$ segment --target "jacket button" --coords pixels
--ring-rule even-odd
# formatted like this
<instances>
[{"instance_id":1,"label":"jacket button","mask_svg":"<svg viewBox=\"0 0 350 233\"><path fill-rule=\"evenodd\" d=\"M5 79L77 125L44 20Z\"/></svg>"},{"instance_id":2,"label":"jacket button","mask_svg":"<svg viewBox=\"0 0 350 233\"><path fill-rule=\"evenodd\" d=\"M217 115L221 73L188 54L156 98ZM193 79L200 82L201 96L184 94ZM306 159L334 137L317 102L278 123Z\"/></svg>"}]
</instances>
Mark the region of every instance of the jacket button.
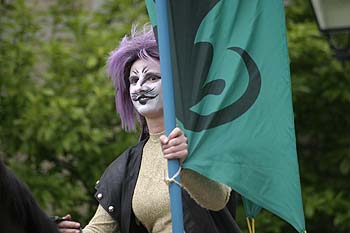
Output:
<instances>
[{"instance_id":1,"label":"jacket button","mask_svg":"<svg viewBox=\"0 0 350 233\"><path fill-rule=\"evenodd\" d=\"M97 186L100 182L100 180L97 180L96 183Z\"/></svg>"},{"instance_id":2,"label":"jacket button","mask_svg":"<svg viewBox=\"0 0 350 233\"><path fill-rule=\"evenodd\" d=\"M102 193L98 193L97 195L97 199L101 200L103 196L103 194Z\"/></svg>"},{"instance_id":3,"label":"jacket button","mask_svg":"<svg viewBox=\"0 0 350 233\"><path fill-rule=\"evenodd\" d=\"M109 206L108 209L109 212L114 212L114 206Z\"/></svg>"}]
</instances>

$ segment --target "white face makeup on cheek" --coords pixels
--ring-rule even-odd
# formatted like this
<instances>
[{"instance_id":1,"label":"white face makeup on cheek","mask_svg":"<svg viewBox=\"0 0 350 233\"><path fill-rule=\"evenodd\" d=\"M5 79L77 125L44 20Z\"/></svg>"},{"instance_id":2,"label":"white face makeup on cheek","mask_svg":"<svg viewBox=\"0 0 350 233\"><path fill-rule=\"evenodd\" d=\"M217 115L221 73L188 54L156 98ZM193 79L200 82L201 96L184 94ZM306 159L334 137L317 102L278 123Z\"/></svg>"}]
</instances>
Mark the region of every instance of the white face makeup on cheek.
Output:
<instances>
[{"instance_id":1,"label":"white face makeup on cheek","mask_svg":"<svg viewBox=\"0 0 350 233\"><path fill-rule=\"evenodd\" d=\"M151 118L163 116L163 102L161 81L160 74L160 66L158 61L150 59L145 60L140 58L139 60L135 61L131 67L129 78L130 84L129 90L131 99L136 110L142 115L147 118Z\"/></svg>"}]
</instances>

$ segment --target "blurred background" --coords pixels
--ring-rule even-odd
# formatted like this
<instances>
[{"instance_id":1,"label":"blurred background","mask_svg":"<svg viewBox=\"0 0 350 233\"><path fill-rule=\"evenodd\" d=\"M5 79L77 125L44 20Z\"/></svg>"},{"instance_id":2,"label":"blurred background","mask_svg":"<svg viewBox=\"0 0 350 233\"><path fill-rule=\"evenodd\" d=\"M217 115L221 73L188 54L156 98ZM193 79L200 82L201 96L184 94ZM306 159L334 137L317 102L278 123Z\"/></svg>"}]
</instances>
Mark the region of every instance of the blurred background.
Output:
<instances>
[{"instance_id":1,"label":"blurred background","mask_svg":"<svg viewBox=\"0 0 350 233\"><path fill-rule=\"evenodd\" d=\"M85 225L94 213L97 204L93 197L95 184L109 163L128 147L137 141L138 133L123 133L115 110L113 85L106 75L105 64L109 52L116 47L123 35L129 32L132 24L143 25L148 19L144 0L0 0L0 157L30 188L43 209L48 213L54 215L72 214L73 218ZM285 1L297 141L304 208L308 233L350 233L350 62L336 60L327 40L320 34L310 2L302 0ZM256 233L270 233L295 232L288 224L265 211L256 218ZM244 213L240 203L237 219L244 232L247 232Z\"/></svg>"}]
</instances>

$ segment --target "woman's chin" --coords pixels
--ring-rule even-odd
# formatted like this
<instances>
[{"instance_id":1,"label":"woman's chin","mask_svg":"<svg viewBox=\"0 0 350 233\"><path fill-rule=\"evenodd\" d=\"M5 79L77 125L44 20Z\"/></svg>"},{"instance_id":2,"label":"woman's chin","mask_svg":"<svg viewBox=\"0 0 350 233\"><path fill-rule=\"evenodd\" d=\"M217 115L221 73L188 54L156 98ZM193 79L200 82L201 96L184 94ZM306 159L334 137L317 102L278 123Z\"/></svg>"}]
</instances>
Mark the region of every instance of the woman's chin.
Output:
<instances>
[{"instance_id":1,"label":"woman's chin","mask_svg":"<svg viewBox=\"0 0 350 233\"><path fill-rule=\"evenodd\" d=\"M154 109L155 108L151 109L149 108L145 109L139 108L141 109L138 109L139 114L143 116L147 119L151 119L163 117L163 109L158 109L160 108Z\"/></svg>"}]
</instances>

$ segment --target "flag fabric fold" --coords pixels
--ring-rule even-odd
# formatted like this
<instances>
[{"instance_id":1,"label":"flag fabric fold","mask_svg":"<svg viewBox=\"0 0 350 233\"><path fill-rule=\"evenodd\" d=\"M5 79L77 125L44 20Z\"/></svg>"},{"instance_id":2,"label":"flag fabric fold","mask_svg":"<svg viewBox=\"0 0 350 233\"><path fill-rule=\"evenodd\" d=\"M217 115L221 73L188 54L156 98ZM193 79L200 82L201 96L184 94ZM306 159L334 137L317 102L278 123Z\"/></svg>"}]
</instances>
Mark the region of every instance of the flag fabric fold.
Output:
<instances>
[{"instance_id":1,"label":"flag fabric fold","mask_svg":"<svg viewBox=\"0 0 350 233\"><path fill-rule=\"evenodd\" d=\"M299 232L305 232L305 226L296 149L289 66L283 1L249 0L169 0L168 13L169 17L173 80L175 92L175 102L177 123L184 131L189 141L189 155L182 167L194 170L212 179L230 186L243 197L250 210L258 212L263 208L277 215L289 223ZM154 1L145 0L153 27L157 26Z\"/></svg>"}]
</instances>

